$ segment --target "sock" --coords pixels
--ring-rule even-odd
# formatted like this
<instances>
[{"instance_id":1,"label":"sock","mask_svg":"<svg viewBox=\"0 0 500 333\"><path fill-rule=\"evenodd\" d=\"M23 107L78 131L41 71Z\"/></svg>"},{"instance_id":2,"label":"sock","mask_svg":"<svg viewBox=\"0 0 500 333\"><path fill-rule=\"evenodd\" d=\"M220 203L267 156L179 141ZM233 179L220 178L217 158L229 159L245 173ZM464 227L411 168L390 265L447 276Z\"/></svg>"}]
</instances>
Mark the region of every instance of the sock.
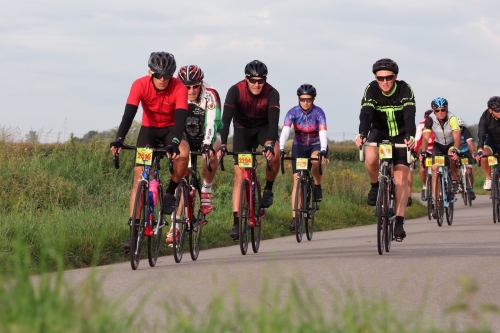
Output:
<instances>
[{"instance_id":1,"label":"sock","mask_svg":"<svg viewBox=\"0 0 500 333\"><path fill-rule=\"evenodd\" d=\"M271 190L272 192L272 189L274 181L270 181L266 179L266 182L264 190Z\"/></svg>"},{"instance_id":2,"label":"sock","mask_svg":"<svg viewBox=\"0 0 500 333\"><path fill-rule=\"evenodd\" d=\"M426 186L423 186L422 189L425 190L426 190Z\"/></svg>"},{"instance_id":3,"label":"sock","mask_svg":"<svg viewBox=\"0 0 500 333\"><path fill-rule=\"evenodd\" d=\"M170 194L174 194L177 187L179 183L175 182L172 180L170 180L169 184L166 190L166 193Z\"/></svg>"},{"instance_id":4,"label":"sock","mask_svg":"<svg viewBox=\"0 0 500 333\"><path fill-rule=\"evenodd\" d=\"M371 187L375 189L378 189L379 187L379 181L375 182L377 183L371 183Z\"/></svg>"},{"instance_id":5,"label":"sock","mask_svg":"<svg viewBox=\"0 0 500 333\"><path fill-rule=\"evenodd\" d=\"M238 226L239 221L238 212L233 212L234 222L233 226L234 224L234 226Z\"/></svg>"},{"instance_id":6,"label":"sock","mask_svg":"<svg viewBox=\"0 0 500 333\"><path fill-rule=\"evenodd\" d=\"M171 215L171 221L172 221L169 232L171 232L174 227L173 219L173 215ZM181 223L175 223L175 228L179 229L179 224ZM177 221L178 220L181 219L181 216L176 216Z\"/></svg>"},{"instance_id":7,"label":"sock","mask_svg":"<svg viewBox=\"0 0 500 333\"><path fill-rule=\"evenodd\" d=\"M201 193L211 193L212 185L212 183L207 183L204 181L203 180L203 185L201 191Z\"/></svg>"},{"instance_id":8,"label":"sock","mask_svg":"<svg viewBox=\"0 0 500 333\"><path fill-rule=\"evenodd\" d=\"M396 224L404 224L404 217L402 216L396 216Z\"/></svg>"}]
</instances>

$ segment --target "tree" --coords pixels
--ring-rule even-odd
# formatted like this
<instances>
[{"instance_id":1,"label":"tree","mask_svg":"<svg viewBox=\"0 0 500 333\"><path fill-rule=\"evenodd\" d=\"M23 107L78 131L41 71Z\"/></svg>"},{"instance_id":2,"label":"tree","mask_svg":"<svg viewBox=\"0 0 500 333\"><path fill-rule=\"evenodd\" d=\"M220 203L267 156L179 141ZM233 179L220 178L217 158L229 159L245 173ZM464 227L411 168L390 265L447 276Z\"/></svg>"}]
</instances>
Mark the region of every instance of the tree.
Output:
<instances>
[{"instance_id":1,"label":"tree","mask_svg":"<svg viewBox=\"0 0 500 333\"><path fill-rule=\"evenodd\" d=\"M33 130L30 130L25 136L25 138L26 142L31 143L38 143L39 141L39 136L37 132Z\"/></svg>"}]
</instances>

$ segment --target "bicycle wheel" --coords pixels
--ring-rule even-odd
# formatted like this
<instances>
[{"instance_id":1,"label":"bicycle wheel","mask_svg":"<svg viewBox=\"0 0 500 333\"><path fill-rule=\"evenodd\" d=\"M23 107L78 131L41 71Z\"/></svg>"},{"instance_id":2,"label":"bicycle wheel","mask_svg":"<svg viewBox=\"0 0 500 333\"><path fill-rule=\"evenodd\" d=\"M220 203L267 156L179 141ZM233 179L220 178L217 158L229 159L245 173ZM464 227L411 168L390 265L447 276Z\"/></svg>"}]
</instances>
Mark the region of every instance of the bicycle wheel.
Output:
<instances>
[{"instance_id":1,"label":"bicycle wheel","mask_svg":"<svg viewBox=\"0 0 500 333\"><path fill-rule=\"evenodd\" d=\"M317 209L317 203L312 201L313 197L313 190L312 186L313 186L312 180L307 187L309 195L307 195L308 199L306 203L307 214L305 218L304 217L306 236L308 240L308 241L312 240L314 228L314 220L315 212Z\"/></svg>"},{"instance_id":2,"label":"bicycle wheel","mask_svg":"<svg viewBox=\"0 0 500 333\"><path fill-rule=\"evenodd\" d=\"M454 207L454 195L455 195L452 189L452 185L450 177L449 179L448 177L445 183L445 188L447 196L448 203L448 207L445 208L446 217L447 223L450 227L451 226L453 221Z\"/></svg>"},{"instance_id":3,"label":"bicycle wheel","mask_svg":"<svg viewBox=\"0 0 500 333\"><path fill-rule=\"evenodd\" d=\"M255 183L255 194L254 211L254 215L257 222L257 226L251 228L251 233L252 249L254 253L257 253L260 247L261 231L263 220L265 215L263 211L261 213L261 209L260 205L261 201L261 195L260 184L256 178Z\"/></svg>"},{"instance_id":4,"label":"bicycle wheel","mask_svg":"<svg viewBox=\"0 0 500 333\"><path fill-rule=\"evenodd\" d=\"M432 220L433 203L432 186L432 176L428 174L427 173L426 184L426 189L427 207L427 211L428 219L431 220Z\"/></svg>"},{"instance_id":5,"label":"bicycle wheel","mask_svg":"<svg viewBox=\"0 0 500 333\"><path fill-rule=\"evenodd\" d=\"M246 255L248 249L249 231L249 202L248 197L249 189L248 187L249 185L246 179L243 179L241 184L240 193L239 216L239 236L240 250L242 255Z\"/></svg>"},{"instance_id":6,"label":"bicycle wheel","mask_svg":"<svg viewBox=\"0 0 500 333\"><path fill-rule=\"evenodd\" d=\"M497 180L498 182L498 176L496 168L495 167L493 174L491 182L491 194L493 209L493 219L494 223L496 223L498 218L499 218L498 203L498 198L499 194Z\"/></svg>"},{"instance_id":7,"label":"bicycle wheel","mask_svg":"<svg viewBox=\"0 0 500 333\"><path fill-rule=\"evenodd\" d=\"M385 242L387 229L388 201L389 190L386 176L387 172L384 172L385 168L382 173L382 177L379 184L379 189L377 197L376 207L377 217L377 241L378 251L381 256L385 249Z\"/></svg>"},{"instance_id":8,"label":"bicycle wheel","mask_svg":"<svg viewBox=\"0 0 500 333\"><path fill-rule=\"evenodd\" d=\"M297 186L295 196L295 233L297 242L300 243L302 239L303 235L303 230L305 210L306 204L307 194L305 189L306 187L303 176L300 176L297 182Z\"/></svg>"},{"instance_id":9,"label":"bicycle wheel","mask_svg":"<svg viewBox=\"0 0 500 333\"><path fill-rule=\"evenodd\" d=\"M153 221L151 221L152 231L153 229L153 235L148 237L148 260L151 267L155 266L159 255L160 247L162 240L162 233L165 226L165 221L164 216L161 211L163 203L163 189L162 184L158 184L158 196L157 203L154 209L153 216Z\"/></svg>"},{"instance_id":10,"label":"bicycle wheel","mask_svg":"<svg viewBox=\"0 0 500 333\"><path fill-rule=\"evenodd\" d=\"M187 186L188 186L184 178L177 187L175 195L177 204L177 209L174 211L172 225L173 223L172 233L173 231L173 240L172 245L174 252L174 259L176 263L180 263L182 259L184 251L184 244L186 236L186 224L188 216L186 215L188 200L187 196L188 194ZM183 207L179 207L180 204Z\"/></svg>"},{"instance_id":11,"label":"bicycle wheel","mask_svg":"<svg viewBox=\"0 0 500 333\"><path fill-rule=\"evenodd\" d=\"M388 252L390 251L391 244L393 237L394 224L395 218L395 214L393 214L394 210L394 199L390 199L396 197L395 192L395 185L388 187L387 192L388 194L386 198L387 200L387 206L386 213L387 211L386 224L386 229L384 242L385 244L385 251ZM391 177L392 185L394 183Z\"/></svg>"},{"instance_id":12,"label":"bicycle wheel","mask_svg":"<svg viewBox=\"0 0 500 333\"><path fill-rule=\"evenodd\" d=\"M147 211L147 206L146 204L148 197L146 182L145 180L141 180L138 185L136 194L134 202L134 206L132 216L132 224L130 230L130 260L132 269L135 270L138 268L141 257L143 241L144 239L145 224Z\"/></svg>"},{"instance_id":13,"label":"bicycle wheel","mask_svg":"<svg viewBox=\"0 0 500 333\"><path fill-rule=\"evenodd\" d=\"M467 191L467 198L469 206L473 205L472 204L471 196L472 188L469 174L467 173L466 172L465 179L465 184Z\"/></svg>"},{"instance_id":14,"label":"bicycle wheel","mask_svg":"<svg viewBox=\"0 0 500 333\"><path fill-rule=\"evenodd\" d=\"M438 226L441 227L443 222L444 205L443 198L442 178L442 174L438 173L437 175L436 173L436 198L434 210L435 210L435 214Z\"/></svg>"},{"instance_id":15,"label":"bicycle wheel","mask_svg":"<svg viewBox=\"0 0 500 333\"><path fill-rule=\"evenodd\" d=\"M197 225L197 227L195 228L190 228L189 233L189 242L191 259L194 261L197 260L199 254L201 243L203 229L203 225ZM197 215L196 224L200 221L204 221L205 220L205 216L200 212L202 211L198 211L198 217Z\"/></svg>"}]
</instances>

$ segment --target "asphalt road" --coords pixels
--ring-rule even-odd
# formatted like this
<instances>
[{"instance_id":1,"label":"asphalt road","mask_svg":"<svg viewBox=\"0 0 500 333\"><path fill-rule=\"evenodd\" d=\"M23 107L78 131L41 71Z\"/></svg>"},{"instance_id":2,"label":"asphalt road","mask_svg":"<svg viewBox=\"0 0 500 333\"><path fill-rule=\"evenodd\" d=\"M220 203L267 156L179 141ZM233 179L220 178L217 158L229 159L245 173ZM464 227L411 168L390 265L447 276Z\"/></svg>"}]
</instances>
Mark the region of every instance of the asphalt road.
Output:
<instances>
[{"instance_id":1,"label":"asphalt road","mask_svg":"<svg viewBox=\"0 0 500 333\"><path fill-rule=\"evenodd\" d=\"M458 320L458 325L471 324L470 316L449 317L444 310L455 301L460 290L459 277L465 276L478 283L479 289L472 301L474 307L481 303L490 303L500 305L500 223L494 224L492 220L491 200L486 196L478 196L471 207L465 207L460 199L456 203L455 215L452 227L445 223L439 228L435 220L429 221L427 217L406 221L407 238L401 243L392 243L391 251L382 255L377 253L376 229L373 225L315 233L312 241L303 240L300 245L291 237L262 241L259 254L253 254L250 246L248 255L242 257L238 246L201 251L197 261L192 262L187 251L180 265L175 263L173 257L162 257L155 268L150 268L146 259L141 262L138 271L132 271L129 262L95 268L103 278L103 290L107 296L117 299L121 297L134 301L149 293L153 301L148 303L148 311L157 312L162 319L165 310L159 303L172 299L192 301L203 312L214 295L237 293L242 299L260 301L260 292L264 280L274 290L284 289L291 278L297 278L303 287L312 289L324 295L330 287L340 291L352 289L367 297L375 297L382 294L387 295L402 316L411 315L419 307L424 310L424 314L438 325L449 324L450 320ZM67 277L76 282L88 275L91 269L79 269L66 272ZM500 316L490 317L490 326L500 333Z\"/></svg>"}]
</instances>

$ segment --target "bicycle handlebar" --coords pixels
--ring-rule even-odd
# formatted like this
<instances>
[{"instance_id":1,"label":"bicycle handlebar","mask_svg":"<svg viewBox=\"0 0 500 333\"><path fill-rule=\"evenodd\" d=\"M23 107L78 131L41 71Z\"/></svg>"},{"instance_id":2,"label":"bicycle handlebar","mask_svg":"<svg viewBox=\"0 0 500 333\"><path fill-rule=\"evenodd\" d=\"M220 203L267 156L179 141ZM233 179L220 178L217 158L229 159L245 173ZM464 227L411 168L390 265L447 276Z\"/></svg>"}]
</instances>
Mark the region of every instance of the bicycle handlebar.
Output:
<instances>
[{"instance_id":1,"label":"bicycle handlebar","mask_svg":"<svg viewBox=\"0 0 500 333\"><path fill-rule=\"evenodd\" d=\"M319 172L321 176L322 174L322 160L323 156L320 154L318 154L318 157L314 158L312 157L306 158L310 160L314 160L318 161L319 165ZM281 160L281 173L283 174L285 173L284 166L284 160L295 160L299 157L284 157L282 153Z\"/></svg>"},{"instance_id":2,"label":"bicycle handlebar","mask_svg":"<svg viewBox=\"0 0 500 333\"><path fill-rule=\"evenodd\" d=\"M412 161L411 156L411 151L410 147L405 144L390 143L393 147L398 148L406 148L407 150L407 163L410 164L411 164ZM365 142L359 147L360 151L359 158L360 156L360 161L362 162L364 161L363 146L378 147L378 146L383 143L370 142L370 143Z\"/></svg>"},{"instance_id":3,"label":"bicycle handlebar","mask_svg":"<svg viewBox=\"0 0 500 333\"><path fill-rule=\"evenodd\" d=\"M118 150L115 150L115 153L113 157L113 161L116 169L119 169L120 166L119 161L119 155ZM154 152L157 152L161 154L166 154L167 152L166 148L152 148ZM120 148L122 148L122 150L137 150L137 146L124 145ZM169 170L172 175L173 173L173 162L170 158L169 166Z\"/></svg>"},{"instance_id":4,"label":"bicycle handlebar","mask_svg":"<svg viewBox=\"0 0 500 333\"><path fill-rule=\"evenodd\" d=\"M263 152L262 151L258 152L239 152L241 153L235 152L231 152L227 151L225 155L222 155L221 153L221 157L219 159L219 164L221 168L221 171L225 171L223 160L224 156L228 155L232 155L232 156L244 153L245 154L250 154L254 156L261 156ZM270 172L271 169L271 165L270 162L271 161L266 158L266 162L267 168Z\"/></svg>"}]
</instances>

